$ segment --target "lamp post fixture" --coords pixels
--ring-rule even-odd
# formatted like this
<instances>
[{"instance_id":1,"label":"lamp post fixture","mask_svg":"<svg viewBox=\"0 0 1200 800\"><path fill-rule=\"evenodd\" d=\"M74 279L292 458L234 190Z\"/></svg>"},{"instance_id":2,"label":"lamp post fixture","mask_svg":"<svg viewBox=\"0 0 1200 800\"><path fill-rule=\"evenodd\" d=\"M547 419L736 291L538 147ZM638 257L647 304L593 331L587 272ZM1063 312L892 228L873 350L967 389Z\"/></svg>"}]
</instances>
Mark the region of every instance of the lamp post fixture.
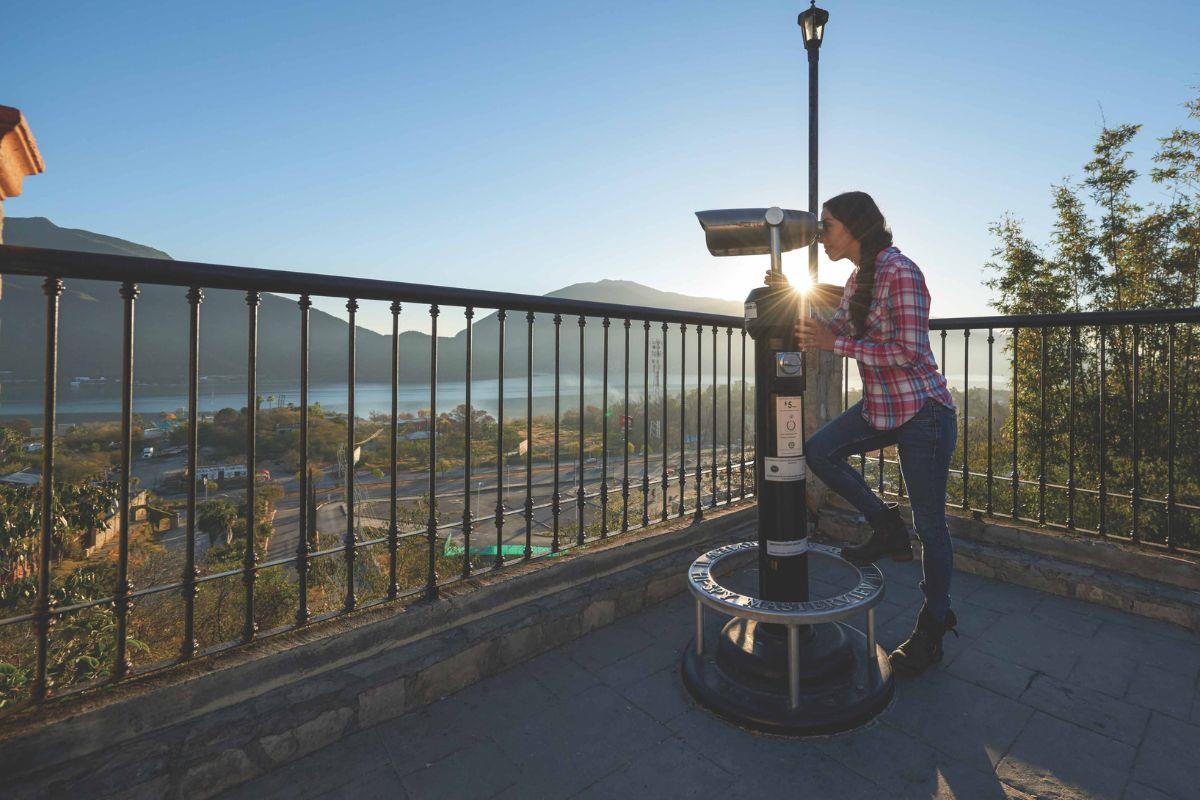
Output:
<instances>
[{"instance_id":1,"label":"lamp post fixture","mask_svg":"<svg viewBox=\"0 0 1200 800\"><path fill-rule=\"evenodd\" d=\"M825 10L815 6L815 0L811 0L810 8L802 12L797 20L802 32L809 65L809 210L819 217L820 213L818 194L818 72L819 52L823 39L824 29L830 14ZM815 285L818 280L818 244L814 241L809 247L809 276L811 285Z\"/></svg>"}]
</instances>

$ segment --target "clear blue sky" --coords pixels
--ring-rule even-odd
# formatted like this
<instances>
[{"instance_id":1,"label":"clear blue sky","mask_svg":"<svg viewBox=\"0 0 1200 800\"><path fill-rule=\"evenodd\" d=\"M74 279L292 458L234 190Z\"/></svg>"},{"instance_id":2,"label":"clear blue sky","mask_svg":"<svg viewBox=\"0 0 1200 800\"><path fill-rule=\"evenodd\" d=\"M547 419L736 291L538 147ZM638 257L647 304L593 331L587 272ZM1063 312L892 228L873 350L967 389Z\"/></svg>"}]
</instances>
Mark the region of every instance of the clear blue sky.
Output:
<instances>
[{"instance_id":1,"label":"clear blue sky","mask_svg":"<svg viewBox=\"0 0 1200 800\"><path fill-rule=\"evenodd\" d=\"M160 247L177 258L535 293L600 278L627 278L666 290L738 298L760 278L763 259L713 259L691 212L716 207L807 204L807 65L795 17L803 2L359 2L255 2L45 2L14 4L4 10L5 41L0 102L25 111L49 167L5 207L9 216L35 216ZM988 312L989 223L1009 210L1024 218L1037 239L1049 229L1049 184L1079 173L1102 121L1145 123L1138 163L1145 167L1156 138L1187 122L1181 105L1200 86L1200 3L1174 1L946 2L826 1L831 16L821 57L821 196L856 187L873 193L890 219L899 245L925 269L937 317ZM842 282L848 269L822 264L822 279ZM784 268L802 269L802 254L793 254Z\"/></svg>"}]
</instances>

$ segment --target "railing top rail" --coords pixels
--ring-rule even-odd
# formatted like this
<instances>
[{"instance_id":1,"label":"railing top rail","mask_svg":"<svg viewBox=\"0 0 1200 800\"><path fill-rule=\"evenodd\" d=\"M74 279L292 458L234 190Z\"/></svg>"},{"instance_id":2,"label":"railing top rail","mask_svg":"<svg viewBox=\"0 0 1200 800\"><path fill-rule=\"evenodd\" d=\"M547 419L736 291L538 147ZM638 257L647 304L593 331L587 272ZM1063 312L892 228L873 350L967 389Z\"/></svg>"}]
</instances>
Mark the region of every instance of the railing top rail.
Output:
<instances>
[{"instance_id":1,"label":"railing top rail","mask_svg":"<svg viewBox=\"0 0 1200 800\"><path fill-rule=\"evenodd\" d=\"M1175 309L1151 309L1062 313L965 317L930 319L930 330L942 330L1030 328L1132 324L1154 324L1178 322L1200 322L1200 307Z\"/></svg>"},{"instance_id":2,"label":"railing top rail","mask_svg":"<svg viewBox=\"0 0 1200 800\"><path fill-rule=\"evenodd\" d=\"M229 266L193 262L0 245L0 274L94 280L246 291L265 291L273 293L464 306L612 318L713 325L721 327L742 328L743 318L736 316L531 295L278 270Z\"/></svg>"},{"instance_id":3,"label":"railing top rail","mask_svg":"<svg viewBox=\"0 0 1200 800\"><path fill-rule=\"evenodd\" d=\"M322 296L371 300L411 302L565 314L709 325L742 328L743 318L736 316L531 295L331 275L82 252L0 245L0 274L24 275L165 285ZM1200 307L1176 309L1153 309L941 318L930 319L930 330L998 329L1184 322L1200 322Z\"/></svg>"}]
</instances>

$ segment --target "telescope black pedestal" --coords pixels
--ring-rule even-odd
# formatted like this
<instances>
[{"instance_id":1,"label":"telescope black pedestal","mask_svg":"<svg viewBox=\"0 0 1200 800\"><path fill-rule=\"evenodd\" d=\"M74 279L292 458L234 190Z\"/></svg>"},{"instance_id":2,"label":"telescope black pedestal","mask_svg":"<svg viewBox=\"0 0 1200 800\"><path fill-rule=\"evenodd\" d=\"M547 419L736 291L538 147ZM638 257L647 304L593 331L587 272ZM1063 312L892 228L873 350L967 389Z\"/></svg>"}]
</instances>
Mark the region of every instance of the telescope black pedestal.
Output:
<instances>
[{"instance_id":1,"label":"telescope black pedestal","mask_svg":"<svg viewBox=\"0 0 1200 800\"><path fill-rule=\"evenodd\" d=\"M895 689L888 657L874 641L874 607L883 597L883 574L873 565L858 566L859 585L840 596L809 601L808 561L810 553L843 560L836 549L809 541L806 485L804 392L806 387L805 357L793 332L798 319L810 319L808 306L782 279L782 252L816 242L819 227L815 214L772 208L697 212L711 254L718 256L770 254L772 279L750 291L745 304L745 332L754 340L755 432L755 495L758 508L757 541L726 545L699 557L688 570L689 587L696 598L697 634L681 661L684 685L700 704L737 724L777 734L801 735L839 732L860 725L883 710ZM733 591L715 578L717 563L753 548L757 549L759 587L754 595ZM705 606L732 617L715 640L705 632ZM867 636L839 621L861 611L867 613Z\"/></svg>"},{"instance_id":2,"label":"telescope black pedestal","mask_svg":"<svg viewBox=\"0 0 1200 800\"><path fill-rule=\"evenodd\" d=\"M762 629L779 627L736 617L724 626L715 646L698 656L693 640L682 658L682 677L690 694L710 711L740 726L774 734L798 736L835 733L857 727L877 715L891 700L894 688L890 664L882 648L876 646L873 657L867 653L867 636L850 626L835 622L807 626L812 635L800 643L800 702L796 708L790 707L786 633L773 634Z\"/></svg>"}]
</instances>

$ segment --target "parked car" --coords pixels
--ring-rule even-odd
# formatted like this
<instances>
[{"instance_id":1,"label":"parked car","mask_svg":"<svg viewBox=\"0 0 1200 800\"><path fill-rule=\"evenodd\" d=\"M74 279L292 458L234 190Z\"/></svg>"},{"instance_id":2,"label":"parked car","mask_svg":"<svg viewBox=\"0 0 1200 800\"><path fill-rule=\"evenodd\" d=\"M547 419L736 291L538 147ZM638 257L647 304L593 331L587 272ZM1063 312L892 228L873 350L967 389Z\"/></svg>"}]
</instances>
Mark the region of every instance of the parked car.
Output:
<instances>
[{"instance_id":1,"label":"parked car","mask_svg":"<svg viewBox=\"0 0 1200 800\"><path fill-rule=\"evenodd\" d=\"M141 457L144 459L149 459L154 457L155 451L154 447L145 447L142 451Z\"/></svg>"}]
</instances>

